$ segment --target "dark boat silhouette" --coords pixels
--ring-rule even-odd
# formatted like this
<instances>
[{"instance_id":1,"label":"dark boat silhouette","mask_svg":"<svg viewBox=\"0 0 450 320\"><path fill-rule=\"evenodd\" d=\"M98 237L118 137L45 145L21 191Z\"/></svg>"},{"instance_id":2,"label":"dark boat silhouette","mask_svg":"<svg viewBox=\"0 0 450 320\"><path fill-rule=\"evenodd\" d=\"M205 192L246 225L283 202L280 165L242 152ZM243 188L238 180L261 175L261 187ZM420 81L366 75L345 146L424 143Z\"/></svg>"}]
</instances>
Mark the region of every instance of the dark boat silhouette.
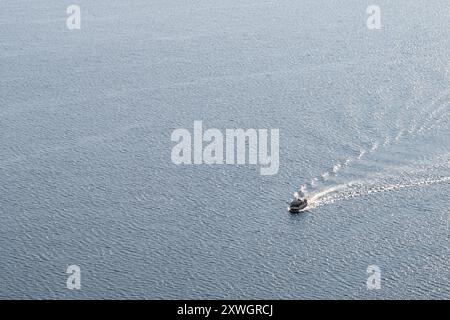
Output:
<instances>
[{"instance_id":1,"label":"dark boat silhouette","mask_svg":"<svg viewBox=\"0 0 450 320\"><path fill-rule=\"evenodd\" d=\"M307 199L303 199L303 200L296 198L298 199L294 199L289 205L288 210L290 213L298 213L302 211L307 207L308 203L307 204Z\"/></svg>"}]
</instances>

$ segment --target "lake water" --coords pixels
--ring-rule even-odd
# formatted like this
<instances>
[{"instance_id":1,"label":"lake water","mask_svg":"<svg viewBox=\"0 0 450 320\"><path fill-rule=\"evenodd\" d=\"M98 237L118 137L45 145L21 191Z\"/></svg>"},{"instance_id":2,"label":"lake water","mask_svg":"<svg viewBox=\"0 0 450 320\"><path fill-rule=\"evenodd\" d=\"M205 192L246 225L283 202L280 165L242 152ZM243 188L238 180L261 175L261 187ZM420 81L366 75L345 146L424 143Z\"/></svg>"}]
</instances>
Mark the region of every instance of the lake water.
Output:
<instances>
[{"instance_id":1,"label":"lake water","mask_svg":"<svg viewBox=\"0 0 450 320\"><path fill-rule=\"evenodd\" d=\"M359 1L238 0L220 1L135 0L131 3L120 1L43 1L2 0L0 11L0 298L161 298L412 299L450 299L449 241L450 139L449 123L450 89L450 21L448 1L380 1L382 30L369 30L366 25L368 3ZM173 130L184 127L192 132L194 121L201 120L205 128L280 129L280 168L277 175L263 176L255 165L175 165L171 160ZM312 202L308 212L290 216L285 205L300 188ZM74 2L81 7L81 30L68 30L66 8ZM66 289L66 269L70 265L81 266L81 290ZM381 271L381 290L367 290L368 265L377 265Z\"/></svg>"}]
</instances>

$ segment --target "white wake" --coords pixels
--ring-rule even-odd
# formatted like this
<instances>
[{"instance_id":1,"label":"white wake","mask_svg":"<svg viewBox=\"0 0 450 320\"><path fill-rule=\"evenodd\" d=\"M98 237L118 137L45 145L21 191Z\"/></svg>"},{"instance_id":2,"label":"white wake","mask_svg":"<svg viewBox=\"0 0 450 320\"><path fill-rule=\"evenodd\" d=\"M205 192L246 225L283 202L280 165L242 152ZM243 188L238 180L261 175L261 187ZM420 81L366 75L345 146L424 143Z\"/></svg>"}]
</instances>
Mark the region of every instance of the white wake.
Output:
<instances>
[{"instance_id":1,"label":"white wake","mask_svg":"<svg viewBox=\"0 0 450 320\"><path fill-rule=\"evenodd\" d=\"M432 178L428 178L412 180L405 182L382 184L376 181L371 182L369 181L363 182L359 181L355 181L330 187L324 189L310 194L308 196L309 208L313 208L355 198L369 196L373 194L396 191L407 188L420 187L436 184L450 182L450 176L444 176L446 177Z\"/></svg>"}]
</instances>

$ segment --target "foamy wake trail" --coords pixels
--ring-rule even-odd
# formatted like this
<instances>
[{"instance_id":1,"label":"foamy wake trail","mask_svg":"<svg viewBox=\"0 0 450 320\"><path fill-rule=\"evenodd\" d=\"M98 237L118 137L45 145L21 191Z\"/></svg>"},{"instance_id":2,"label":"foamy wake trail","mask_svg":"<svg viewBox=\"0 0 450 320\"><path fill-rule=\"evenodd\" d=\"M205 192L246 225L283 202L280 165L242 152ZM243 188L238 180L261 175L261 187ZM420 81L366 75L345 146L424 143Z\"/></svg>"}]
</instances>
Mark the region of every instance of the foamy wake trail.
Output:
<instances>
[{"instance_id":1,"label":"foamy wake trail","mask_svg":"<svg viewBox=\"0 0 450 320\"><path fill-rule=\"evenodd\" d=\"M398 142L404 133L405 129L401 129L398 133L394 139L395 142Z\"/></svg>"},{"instance_id":2,"label":"foamy wake trail","mask_svg":"<svg viewBox=\"0 0 450 320\"><path fill-rule=\"evenodd\" d=\"M417 131L419 134L424 132L430 130L437 128L441 123L446 123L449 118L449 114L448 110L442 110L442 109L438 111L443 111L439 114L437 114L433 115L432 121L428 123L426 123ZM450 106L450 103L449 105L446 106Z\"/></svg>"},{"instance_id":3,"label":"foamy wake trail","mask_svg":"<svg viewBox=\"0 0 450 320\"><path fill-rule=\"evenodd\" d=\"M422 187L435 184L450 182L450 176L447 177L420 179L402 183L386 184L378 184L375 182L366 182L356 181L326 188L318 191L309 195L309 208L313 208L330 204L337 202L354 198L367 196L380 193L396 191L407 188L418 187Z\"/></svg>"},{"instance_id":4,"label":"foamy wake trail","mask_svg":"<svg viewBox=\"0 0 450 320\"><path fill-rule=\"evenodd\" d=\"M303 185L299 188L301 194L305 196L309 193L309 190L313 190L317 187L318 183L324 184L331 179L337 176L339 172L345 170L348 166L354 162L362 160L366 154L376 152L380 146L380 142L374 141L370 147L366 149L362 147L358 147L360 148L359 154L356 156L347 158L343 161L334 164L328 171L321 173L319 177L312 178L310 182ZM384 146L390 143L391 141L389 137L385 137L383 145Z\"/></svg>"},{"instance_id":5,"label":"foamy wake trail","mask_svg":"<svg viewBox=\"0 0 450 320\"><path fill-rule=\"evenodd\" d=\"M413 118L410 129L409 128L408 133L412 134L416 133L421 134L427 126L429 126L436 116L448 106L450 95L450 90L446 90L440 94L437 98L431 101L428 105L423 108L422 112L417 114L415 118Z\"/></svg>"},{"instance_id":6,"label":"foamy wake trail","mask_svg":"<svg viewBox=\"0 0 450 320\"><path fill-rule=\"evenodd\" d=\"M373 193L386 192L409 187L425 185L449 181L447 177L435 180L419 180L404 184L400 184L384 185L379 188L375 186L368 186L367 183L361 184L356 181L345 183L340 183L336 181L341 172L346 170L351 164L360 162L374 154L381 152L380 150L390 145L397 145L403 137L408 136L421 134L426 131L436 129L444 126L448 124L448 108L450 105L450 90L446 90L433 100L422 108L422 112L418 112L411 120L409 125L404 125L398 129L397 133L392 135L387 135L382 138L372 142L370 146L363 147L359 146L359 154L348 158L344 161L336 162L331 168L317 176L312 178L311 181L305 184L300 187L300 193L302 197L307 197L312 207L314 207L346 199L368 195ZM366 174L362 181L371 181ZM332 186L324 186L331 183L336 183ZM411 108L408 104L407 109ZM358 188L362 190L354 190Z\"/></svg>"}]
</instances>

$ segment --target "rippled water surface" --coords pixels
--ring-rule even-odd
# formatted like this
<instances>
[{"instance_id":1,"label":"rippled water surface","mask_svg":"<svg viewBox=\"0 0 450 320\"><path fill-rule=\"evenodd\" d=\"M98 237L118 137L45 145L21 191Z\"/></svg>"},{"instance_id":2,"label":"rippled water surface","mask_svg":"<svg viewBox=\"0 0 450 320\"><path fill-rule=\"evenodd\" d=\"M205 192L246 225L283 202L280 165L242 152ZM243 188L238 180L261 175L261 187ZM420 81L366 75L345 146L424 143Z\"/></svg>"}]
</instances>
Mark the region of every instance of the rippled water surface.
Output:
<instances>
[{"instance_id":1,"label":"rippled water surface","mask_svg":"<svg viewBox=\"0 0 450 320\"><path fill-rule=\"evenodd\" d=\"M448 1L380 1L382 30L367 30L365 1L236 0L224 1L75 1L81 6L81 30L67 30L66 23L68 1L3 0L0 9L0 298L387 298L450 298L449 244L450 136L450 22ZM261 176L258 165L176 165L171 162L171 132L177 128L193 129L194 120L202 120L204 128L280 128L280 170L275 176ZM306 194L311 204L307 212L291 216L285 209L295 190ZM82 290L66 289L66 267L75 263L82 269ZM366 290L367 266L379 265L382 277L381 290Z\"/></svg>"}]
</instances>

